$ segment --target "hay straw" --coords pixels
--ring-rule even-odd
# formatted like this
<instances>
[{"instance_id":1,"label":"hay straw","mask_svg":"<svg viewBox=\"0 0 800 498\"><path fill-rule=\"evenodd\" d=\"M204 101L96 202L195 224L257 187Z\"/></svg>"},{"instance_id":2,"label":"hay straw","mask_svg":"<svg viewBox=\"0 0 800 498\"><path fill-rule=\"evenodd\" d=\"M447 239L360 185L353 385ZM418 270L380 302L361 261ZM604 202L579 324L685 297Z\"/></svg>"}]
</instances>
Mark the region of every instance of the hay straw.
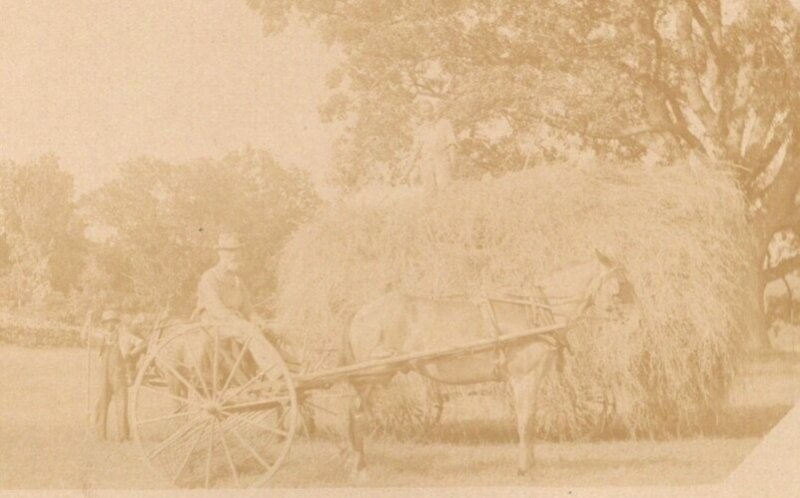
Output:
<instances>
[{"instance_id":1,"label":"hay straw","mask_svg":"<svg viewBox=\"0 0 800 498\"><path fill-rule=\"evenodd\" d=\"M494 180L458 184L427 199L416 188L373 188L323 210L314 221L300 228L285 247L279 267L278 320L320 348L336 346L349 318L358 307L381 294L388 282L409 293L435 295L478 292L502 288L526 291L542 276L564 266L588 260L597 249L611 253L625 265L638 293L644 328L626 331L608 327L586 334L577 334L578 348L572 374L553 381L544 389L543 412L558 413L565 423L542 422L548 432L569 436L577 423L562 399L565 384L580 378L602 379L618 402L618 422L629 434L650 434L694 426L715 409L735 370L736 354L745 337L756 298L750 281L753 265L753 239L748 226L746 205L730 176L713 168L695 169L682 165L650 170L628 167L586 168L562 164L509 174Z\"/></svg>"}]
</instances>

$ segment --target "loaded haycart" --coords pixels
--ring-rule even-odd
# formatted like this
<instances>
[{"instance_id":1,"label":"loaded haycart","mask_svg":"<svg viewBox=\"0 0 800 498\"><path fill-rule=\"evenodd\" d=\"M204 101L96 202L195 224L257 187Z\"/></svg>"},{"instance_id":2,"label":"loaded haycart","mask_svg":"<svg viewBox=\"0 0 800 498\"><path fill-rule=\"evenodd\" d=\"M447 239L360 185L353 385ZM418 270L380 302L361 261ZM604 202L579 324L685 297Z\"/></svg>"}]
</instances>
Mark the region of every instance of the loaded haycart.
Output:
<instances>
[{"instance_id":1,"label":"loaded haycart","mask_svg":"<svg viewBox=\"0 0 800 498\"><path fill-rule=\"evenodd\" d=\"M298 399L314 390L326 389L340 382L366 378L378 368L404 370L428 361L506 348L525 343L567 329L565 325L550 324L518 333L492 337L459 346L417 352L360 362L352 365L293 375L278 349L264 336L248 334L234 324L197 324L184 325L179 331L164 335L150 349L140 368L134 386L131 417L134 437L144 456L156 471L175 485L183 487L251 487L265 485L286 459L298 428Z\"/></svg>"}]
</instances>

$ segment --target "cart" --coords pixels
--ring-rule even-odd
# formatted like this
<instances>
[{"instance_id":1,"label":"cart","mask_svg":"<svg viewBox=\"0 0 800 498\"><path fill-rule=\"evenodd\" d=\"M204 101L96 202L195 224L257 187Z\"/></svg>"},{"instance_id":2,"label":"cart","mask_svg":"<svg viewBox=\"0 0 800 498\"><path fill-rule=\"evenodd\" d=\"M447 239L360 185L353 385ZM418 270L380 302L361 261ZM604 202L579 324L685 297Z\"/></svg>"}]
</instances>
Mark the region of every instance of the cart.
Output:
<instances>
[{"instance_id":1,"label":"cart","mask_svg":"<svg viewBox=\"0 0 800 498\"><path fill-rule=\"evenodd\" d=\"M406 370L421 362L506 348L564 330L568 326L551 324L520 333L493 337L460 346L399 355L308 373L292 374L277 348L266 339L241 339L242 332L229 324L188 324L181 331L163 338L149 351L140 367L133 389L131 418L134 437L144 457L157 472L179 487L257 487L265 484L279 468L286 458L298 429L298 399L315 390L326 389L343 381L366 380L378 370Z\"/></svg>"}]
</instances>

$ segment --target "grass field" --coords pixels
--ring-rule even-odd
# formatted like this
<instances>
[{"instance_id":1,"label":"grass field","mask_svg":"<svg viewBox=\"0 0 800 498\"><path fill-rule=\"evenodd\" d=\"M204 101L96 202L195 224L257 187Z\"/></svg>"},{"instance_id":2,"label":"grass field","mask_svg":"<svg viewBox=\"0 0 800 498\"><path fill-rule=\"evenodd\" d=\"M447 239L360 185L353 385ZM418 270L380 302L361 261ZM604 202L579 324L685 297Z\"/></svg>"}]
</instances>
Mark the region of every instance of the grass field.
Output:
<instances>
[{"instance_id":1,"label":"grass field","mask_svg":"<svg viewBox=\"0 0 800 498\"><path fill-rule=\"evenodd\" d=\"M800 358L790 355L769 355L752 359L730 396L730 406L713 433L700 437L667 441L614 441L567 443L544 442L537 445L537 468L524 478L515 476L515 447L513 430L477 431L487 435L483 441L460 442L458 435L465 432L465 422L453 420L454 407L448 407L436 437L425 443L368 440L367 453L370 465L370 478L363 486L465 486L534 484L551 486L632 485L687 485L716 482L728 475L800 396ZM29 349L0 345L0 489L60 488L151 489L167 486L149 468L133 443L99 442L86 433L85 353L77 349ZM329 441L301 438L295 442L289 458L272 482L276 486L353 486L343 469L336 446ZM467 428L496 422L476 420L467 422Z\"/></svg>"}]
</instances>

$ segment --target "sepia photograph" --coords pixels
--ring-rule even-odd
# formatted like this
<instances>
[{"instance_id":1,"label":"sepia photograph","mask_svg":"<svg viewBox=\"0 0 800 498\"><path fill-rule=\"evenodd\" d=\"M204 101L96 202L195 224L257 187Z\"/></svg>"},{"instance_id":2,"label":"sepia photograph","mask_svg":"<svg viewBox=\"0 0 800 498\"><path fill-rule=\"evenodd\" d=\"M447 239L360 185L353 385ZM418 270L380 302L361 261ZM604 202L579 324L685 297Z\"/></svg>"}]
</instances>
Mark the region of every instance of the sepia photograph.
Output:
<instances>
[{"instance_id":1,"label":"sepia photograph","mask_svg":"<svg viewBox=\"0 0 800 498\"><path fill-rule=\"evenodd\" d=\"M0 326L0 492L191 490L396 490L467 488L480 495L501 489L609 492L634 489L727 496L800 496L800 296L800 0L0 0Z\"/></svg>"}]
</instances>

